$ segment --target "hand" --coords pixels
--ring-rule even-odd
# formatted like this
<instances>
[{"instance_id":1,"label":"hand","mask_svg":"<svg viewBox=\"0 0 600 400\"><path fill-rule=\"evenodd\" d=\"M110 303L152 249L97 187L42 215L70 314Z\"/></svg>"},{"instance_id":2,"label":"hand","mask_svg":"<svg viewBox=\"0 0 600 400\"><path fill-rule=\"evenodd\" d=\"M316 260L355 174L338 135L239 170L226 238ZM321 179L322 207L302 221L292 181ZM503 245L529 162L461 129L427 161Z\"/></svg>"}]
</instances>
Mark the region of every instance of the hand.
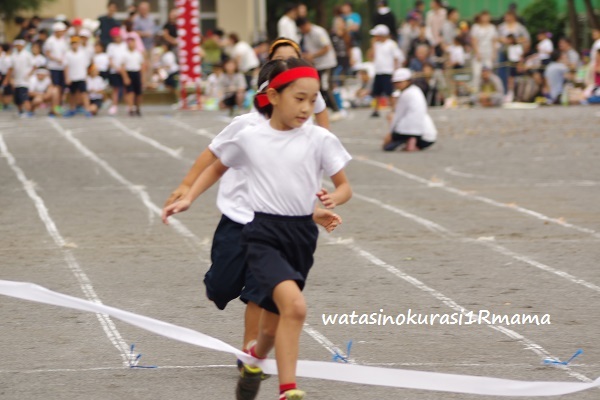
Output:
<instances>
[{"instance_id":1,"label":"hand","mask_svg":"<svg viewBox=\"0 0 600 400\"><path fill-rule=\"evenodd\" d=\"M329 209L334 209L336 205L335 201L331 198L331 196L326 189L322 188L321 191L316 194L319 199L325 208Z\"/></svg>"},{"instance_id":2,"label":"hand","mask_svg":"<svg viewBox=\"0 0 600 400\"><path fill-rule=\"evenodd\" d=\"M190 200L182 199L164 208L162 214L162 219L163 223L168 224L168 217L174 214L186 211L190 206L191 204Z\"/></svg>"},{"instance_id":3,"label":"hand","mask_svg":"<svg viewBox=\"0 0 600 400\"><path fill-rule=\"evenodd\" d=\"M190 188L189 186L182 184L174 190L166 201L163 207L166 207L183 198L188 192Z\"/></svg>"},{"instance_id":4,"label":"hand","mask_svg":"<svg viewBox=\"0 0 600 400\"><path fill-rule=\"evenodd\" d=\"M302 58L307 61L312 62L314 59L313 55L308 53L303 53L303 57Z\"/></svg>"},{"instance_id":5,"label":"hand","mask_svg":"<svg viewBox=\"0 0 600 400\"><path fill-rule=\"evenodd\" d=\"M338 215L328 210L318 208L313 215L313 220L318 224L324 227L328 233L332 232L338 226L342 223L342 218Z\"/></svg>"}]
</instances>

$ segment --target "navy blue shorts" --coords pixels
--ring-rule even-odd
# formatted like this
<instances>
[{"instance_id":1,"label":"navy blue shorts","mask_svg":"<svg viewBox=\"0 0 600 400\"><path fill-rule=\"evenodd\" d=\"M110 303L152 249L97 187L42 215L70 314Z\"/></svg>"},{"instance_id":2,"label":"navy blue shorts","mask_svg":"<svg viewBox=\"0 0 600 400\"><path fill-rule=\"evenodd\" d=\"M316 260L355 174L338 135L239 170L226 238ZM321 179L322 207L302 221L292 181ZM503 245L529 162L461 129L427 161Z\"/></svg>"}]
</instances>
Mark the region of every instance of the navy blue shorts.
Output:
<instances>
[{"instance_id":1,"label":"navy blue shorts","mask_svg":"<svg viewBox=\"0 0 600 400\"><path fill-rule=\"evenodd\" d=\"M379 74L375 76L372 91L372 97L376 97L385 95L389 97L392 94L393 90L392 75L386 74Z\"/></svg>"},{"instance_id":2,"label":"navy blue shorts","mask_svg":"<svg viewBox=\"0 0 600 400\"><path fill-rule=\"evenodd\" d=\"M71 94L74 94L78 92L82 93L86 93L87 91L87 86L86 81L72 81L69 86L69 90Z\"/></svg>"},{"instance_id":3,"label":"navy blue shorts","mask_svg":"<svg viewBox=\"0 0 600 400\"><path fill-rule=\"evenodd\" d=\"M258 304L260 300L260 291L257 283L247 267L245 258L246 250L242 242L242 231L245 225L235 222L223 215L218 225L214 235L211 252L212 265L206 274L204 280L207 296L220 310L224 309L229 302L239 297L244 303L253 302Z\"/></svg>"},{"instance_id":4,"label":"navy blue shorts","mask_svg":"<svg viewBox=\"0 0 600 400\"><path fill-rule=\"evenodd\" d=\"M9 96L13 95L13 88L9 81L6 85L7 86L3 86L1 95L2 94L4 96ZM0 84L1 86L4 80L5 76L5 75L0 74Z\"/></svg>"},{"instance_id":5,"label":"navy blue shorts","mask_svg":"<svg viewBox=\"0 0 600 400\"><path fill-rule=\"evenodd\" d=\"M114 88L120 88L124 86L123 81L122 75L119 73L110 73L108 78L109 82L109 85Z\"/></svg>"},{"instance_id":6,"label":"navy blue shorts","mask_svg":"<svg viewBox=\"0 0 600 400\"><path fill-rule=\"evenodd\" d=\"M58 86L62 88L66 87L65 79L63 70L50 70L51 80L53 85Z\"/></svg>"},{"instance_id":7,"label":"navy blue shorts","mask_svg":"<svg viewBox=\"0 0 600 400\"><path fill-rule=\"evenodd\" d=\"M28 88L26 87L18 87L14 89L14 103L18 106L20 106L29 100Z\"/></svg>"},{"instance_id":8,"label":"navy blue shorts","mask_svg":"<svg viewBox=\"0 0 600 400\"><path fill-rule=\"evenodd\" d=\"M261 292L259 306L268 311L278 314L278 309L272 298L274 288L283 281L294 280L302 291L304 287L309 271L313 264L313 255L316 249L318 234L318 230L311 216L281 216L259 213L255 213L255 219L245 226L242 233L243 241L246 247L246 259L248 267L258 283Z\"/></svg>"},{"instance_id":9,"label":"navy blue shorts","mask_svg":"<svg viewBox=\"0 0 600 400\"><path fill-rule=\"evenodd\" d=\"M394 144L398 145L402 145L406 143L409 139L413 137L417 139L416 147L422 150L429 147L436 142L430 142L422 139L422 137L418 135L400 134L392 131L392 143L390 143L389 149L384 149L387 151L392 151L399 146L394 146Z\"/></svg>"},{"instance_id":10,"label":"navy blue shorts","mask_svg":"<svg viewBox=\"0 0 600 400\"><path fill-rule=\"evenodd\" d=\"M165 86L173 88L177 88L178 87L179 77L179 72L175 72L167 76L167 77L164 81Z\"/></svg>"},{"instance_id":11,"label":"navy blue shorts","mask_svg":"<svg viewBox=\"0 0 600 400\"><path fill-rule=\"evenodd\" d=\"M141 95L142 93L142 83L141 72L139 71L127 71L128 76L130 80L130 84L126 86L125 87L126 92L129 93L133 92L136 95Z\"/></svg>"}]
</instances>

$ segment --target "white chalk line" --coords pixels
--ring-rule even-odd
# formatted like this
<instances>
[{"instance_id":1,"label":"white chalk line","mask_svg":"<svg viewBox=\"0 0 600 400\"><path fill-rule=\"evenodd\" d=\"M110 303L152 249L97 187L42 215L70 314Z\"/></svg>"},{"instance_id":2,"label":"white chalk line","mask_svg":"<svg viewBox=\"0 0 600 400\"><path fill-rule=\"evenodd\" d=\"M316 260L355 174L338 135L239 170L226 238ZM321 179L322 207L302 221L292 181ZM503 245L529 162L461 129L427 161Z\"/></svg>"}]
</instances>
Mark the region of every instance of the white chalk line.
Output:
<instances>
[{"instance_id":1,"label":"white chalk line","mask_svg":"<svg viewBox=\"0 0 600 400\"><path fill-rule=\"evenodd\" d=\"M481 245L487 247L496 252L522 262L546 272L548 272L567 280L575 284L583 286L600 294L600 286L594 284L586 281L566 272L542 263L508 249L491 241L467 238L436 223L403 210L370 197L354 192L354 196L364 201L375 205L381 208L399 215L410 220L447 239L456 239L464 243L475 244ZM331 187L331 184L326 182L327 186Z\"/></svg>"},{"instance_id":2,"label":"white chalk line","mask_svg":"<svg viewBox=\"0 0 600 400\"><path fill-rule=\"evenodd\" d=\"M131 192L135 194L139 197L150 212L153 212L160 216L163 210L151 201L149 195L142 189L138 186L134 185L120 174L104 160L100 158L92 151L75 138L69 131L65 130L55 121L51 120L52 124L59 133L72 144L87 158L99 165L115 179L129 188ZM197 247L205 251L209 251L209 246L206 244L182 223L174 218L170 218L170 225L173 226L177 233L184 237L186 240L191 239L192 243ZM334 355L335 352L341 352L339 348L330 345L331 341L328 340L324 341L325 337L321 334L315 334L316 330L313 328L305 328L304 331ZM184 161L180 156L177 160ZM207 259L201 261L207 263Z\"/></svg>"},{"instance_id":3,"label":"white chalk line","mask_svg":"<svg viewBox=\"0 0 600 400\"><path fill-rule=\"evenodd\" d=\"M62 250L65 260L70 270L78 282L81 289L88 300L102 305L102 303L93 286L90 280L78 263L71 250L64 247L67 243L59 231L50 215L45 203L35 190L33 182L28 179L22 169L18 166L14 157L9 151L1 133L0 134L0 151L7 160L8 165L13 171L23 186L24 190L33 202L38 212L40 218L44 224L48 233L52 238L57 246ZM111 319L108 315L96 313L96 316L109 340L119 351L124 365L128 365L129 355L129 347L122 337Z\"/></svg>"},{"instance_id":4,"label":"white chalk line","mask_svg":"<svg viewBox=\"0 0 600 400\"><path fill-rule=\"evenodd\" d=\"M466 198L482 202L486 204L501 208L512 210L538 219L547 222L555 224L584 233L592 235L596 238L600 238L600 233L592 229L583 227L569 223L560 219L549 217L539 212L532 210L513 204L505 204L483 196L475 195L466 191L449 186L442 182L433 182L395 167L393 165L367 159L366 157L355 157L356 161L380 168L414 181L431 187L435 187L456 195Z\"/></svg>"},{"instance_id":5,"label":"white chalk line","mask_svg":"<svg viewBox=\"0 0 600 400\"><path fill-rule=\"evenodd\" d=\"M160 218L162 214L162 209L151 201L149 194L145 190L143 186L134 184L125 178L108 163L93 152L72 135L70 131L63 129L55 120L50 119L51 124L59 134L72 144L82 154L87 158L97 164L113 178L123 185L127 187L131 193L135 194L142 202L146 207L149 213L149 217L153 220L156 215ZM179 234L185 238L187 243L193 248L199 247L206 248L202 241L184 225L176 219L171 219L171 225ZM208 262L206 259L200 258L201 262Z\"/></svg>"},{"instance_id":6,"label":"white chalk line","mask_svg":"<svg viewBox=\"0 0 600 400\"><path fill-rule=\"evenodd\" d=\"M112 122L113 126L114 125L124 133L136 139L148 144L157 149L168 154L172 157L177 159L181 159L182 148L177 149L173 149L166 146L153 139L141 134L138 132L127 127L121 122L113 118L109 120Z\"/></svg>"},{"instance_id":7,"label":"white chalk line","mask_svg":"<svg viewBox=\"0 0 600 400\"><path fill-rule=\"evenodd\" d=\"M402 272L396 268L387 264L372 254L351 243L343 242L341 244L348 247L356 252L361 256L377 266L384 266L389 271L420 289L434 296L455 310L464 314L468 313L465 308L460 306L455 302L442 294L427 286L418 280ZM384 203L376 199L354 193L355 196L412 220L424 226L428 229L441 235L448 238L457 237L460 235L450 231L438 224ZM492 329L498 331L523 344L526 348L543 357L552 357L551 354L540 346L516 332L500 326L495 326L487 325ZM571 376L586 382L591 382L592 380L583 375L572 371L566 372ZM327 238L328 243L340 244L340 242ZM555 270L547 265L545 271ZM537 263L536 268L543 264ZM558 275L564 278L568 278L563 275ZM339 352L339 348L334 350ZM525 261L528 259L524 259L520 261Z\"/></svg>"},{"instance_id":8,"label":"white chalk line","mask_svg":"<svg viewBox=\"0 0 600 400\"><path fill-rule=\"evenodd\" d=\"M469 310L461 306L453 300L436 290L428 286L419 280L407 274L396 267L389 264L367 251L352 243L343 243L342 245L350 249L374 265L381 267L389 272L420 290L427 293L455 311L467 315ZM541 346L520 334L508 328L501 326L486 324L488 328L495 330L522 344L526 350L530 350L540 357L545 358L557 359ZM593 380L584 375L565 367L564 370L570 376L585 382L592 382Z\"/></svg>"}]
</instances>

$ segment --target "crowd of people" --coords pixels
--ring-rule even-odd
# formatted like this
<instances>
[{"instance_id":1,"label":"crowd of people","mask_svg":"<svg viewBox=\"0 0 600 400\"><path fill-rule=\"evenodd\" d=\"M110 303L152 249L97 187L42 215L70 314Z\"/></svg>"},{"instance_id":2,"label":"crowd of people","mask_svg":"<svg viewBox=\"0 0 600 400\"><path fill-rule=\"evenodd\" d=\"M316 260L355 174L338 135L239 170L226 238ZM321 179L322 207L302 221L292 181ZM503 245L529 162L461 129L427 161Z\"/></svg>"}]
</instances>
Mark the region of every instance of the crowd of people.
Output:
<instances>
[{"instance_id":1,"label":"crowd of people","mask_svg":"<svg viewBox=\"0 0 600 400\"><path fill-rule=\"evenodd\" d=\"M125 101L129 116L140 116L143 89L147 87L162 85L173 91L177 86L179 67L174 49L177 43L176 12L171 12L167 22L160 31L150 13L149 3L144 1L129 10L127 19L119 21L115 18L117 3L111 0L107 6L107 13L94 21L77 18L70 21L59 15L47 29L42 26L40 18L34 17L29 20L19 17L15 20L21 29L12 43L5 43L0 46L0 83L2 98L1 102L3 110L11 110L14 104L22 118L32 117L36 111L42 110L50 116L72 117L80 113L89 117L95 115L104 108L108 108L108 114L117 114L119 101Z\"/></svg>"},{"instance_id":2,"label":"crowd of people","mask_svg":"<svg viewBox=\"0 0 600 400\"><path fill-rule=\"evenodd\" d=\"M600 101L600 29L592 30L594 43L588 54L577 53L567 37L554 38L543 30L532 38L515 5L511 5L500 21L495 21L485 9L471 21L462 20L459 10L446 5L443 0L415 1L414 8L403 18L398 18L384 0L378 0L371 30L363 29L364 21L349 2L335 7L330 27L322 27L309 20L306 5L289 3L277 24L278 36L298 43L302 57L318 69L321 81L321 93L334 121L344 117L346 107L372 106L374 118L379 115L379 108L393 102L393 72L400 67L411 69L412 83L423 91L429 105L448 105L469 104L491 107L513 102L534 102L552 104L596 103ZM143 1L127 10L128 17L121 21L116 19L117 3L109 0L106 13L95 21L57 17L52 25L44 25L39 17L15 19L20 29L14 41L0 45L0 79L2 108L11 110L15 105L22 117L30 117L38 110L46 109L49 116L94 115L104 108L110 115L117 114L119 101L125 101L129 115L139 115L144 88L160 88L176 93L178 88L178 74L176 10L172 10L166 23L159 27L151 15L149 2ZM271 40L251 44L241 39L237 33L216 29L201 36L204 106L234 111L248 108L255 92L259 68L267 62Z\"/></svg>"}]
</instances>

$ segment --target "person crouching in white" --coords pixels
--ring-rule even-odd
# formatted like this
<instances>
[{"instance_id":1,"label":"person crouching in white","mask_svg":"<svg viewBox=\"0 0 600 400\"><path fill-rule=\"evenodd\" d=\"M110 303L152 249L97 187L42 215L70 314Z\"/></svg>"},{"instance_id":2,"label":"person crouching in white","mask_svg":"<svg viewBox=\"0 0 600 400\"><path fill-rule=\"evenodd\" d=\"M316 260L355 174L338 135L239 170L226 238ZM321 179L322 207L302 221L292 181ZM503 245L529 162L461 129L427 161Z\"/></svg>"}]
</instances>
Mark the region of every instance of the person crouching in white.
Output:
<instances>
[{"instance_id":1,"label":"person crouching in white","mask_svg":"<svg viewBox=\"0 0 600 400\"><path fill-rule=\"evenodd\" d=\"M422 150L433 145L437 137L437 130L432 120L427 111L427 101L421 89L412 84L412 74L410 70L406 68L400 68L394 72L392 79L396 92L393 96L395 102L394 111L391 121L390 133L386 135L383 144L383 151L393 151L402 146L404 151L411 152Z\"/></svg>"},{"instance_id":2,"label":"person crouching in white","mask_svg":"<svg viewBox=\"0 0 600 400\"><path fill-rule=\"evenodd\" d=\"M41 68L36 70L34 75L29 79L29 97L31 101L31 111L34 112L36 108L44 104L48 106L50 110L48 115L52 117L56 115L54 111L55 107L57 107L59 102L59 91L57 87L53 86L50 77L50 72L46 69Z\"/></svg>"}]
</instances>

